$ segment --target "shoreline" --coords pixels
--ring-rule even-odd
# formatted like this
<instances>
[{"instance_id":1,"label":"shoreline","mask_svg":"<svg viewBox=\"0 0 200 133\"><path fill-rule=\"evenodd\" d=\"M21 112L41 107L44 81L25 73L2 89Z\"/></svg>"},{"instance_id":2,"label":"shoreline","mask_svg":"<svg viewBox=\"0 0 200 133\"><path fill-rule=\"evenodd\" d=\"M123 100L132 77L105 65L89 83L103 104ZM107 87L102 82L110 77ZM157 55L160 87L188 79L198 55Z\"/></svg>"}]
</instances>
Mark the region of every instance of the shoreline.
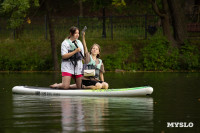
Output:
<instances>
[{"instance_id":1,"label":"shoreline","mask_svg":"<svg viewBox=\"0 0 200 133\"><path fill-rule=\"evenodd\" d=\"M130 71L124 70L119 70L121 71L117 70L118 71L114 70L116 71L106 71L105 73L109 72L122 73L129 73L127 72L133 73L137 73L148 72L146 73L151 72L161 72L159 73L164 72L181 72L179 73L184 72L182 73L187 72L200 72L200 70L189 70L191 71L187 70L176 70L162 71L140 71L130 70L132 71L128 70ZM35 73L39 72L46 73L61 73L61 71L0 71L0 73Z\"/></svg>"}]
</instances>

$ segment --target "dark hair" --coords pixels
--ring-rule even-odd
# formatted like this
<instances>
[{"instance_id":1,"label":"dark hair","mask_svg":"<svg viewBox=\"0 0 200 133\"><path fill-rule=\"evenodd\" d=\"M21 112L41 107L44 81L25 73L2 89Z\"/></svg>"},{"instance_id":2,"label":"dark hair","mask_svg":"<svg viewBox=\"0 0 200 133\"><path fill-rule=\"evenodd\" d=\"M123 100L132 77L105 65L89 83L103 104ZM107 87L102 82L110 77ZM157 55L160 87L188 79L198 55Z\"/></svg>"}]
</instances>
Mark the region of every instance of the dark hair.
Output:
<instances>
[{"instance_id":1,"label":"dark hair","mask_svg":"<svg viewBox=\"0 0 200 133\"><path fill-rule=\"evenodd\" d=\"M97 58L100 58L100 54L101 50L100 46L98 44L94 43L91 47L90 52L91 55L92 48L96 45L99 49L99 54L97 54Z\"/></svg>"},{"instance_id":2,"label":"dark hair","mask_svg":"<svg viewBox=\"0 0 200 133\"><path fill-rule=\"evenodd\" d=\"M69 34L71 34L67 37L68 39L75 34L76 30L79 30L77 27L73 26L69 29Z\"/></svg>"}]
</instances>

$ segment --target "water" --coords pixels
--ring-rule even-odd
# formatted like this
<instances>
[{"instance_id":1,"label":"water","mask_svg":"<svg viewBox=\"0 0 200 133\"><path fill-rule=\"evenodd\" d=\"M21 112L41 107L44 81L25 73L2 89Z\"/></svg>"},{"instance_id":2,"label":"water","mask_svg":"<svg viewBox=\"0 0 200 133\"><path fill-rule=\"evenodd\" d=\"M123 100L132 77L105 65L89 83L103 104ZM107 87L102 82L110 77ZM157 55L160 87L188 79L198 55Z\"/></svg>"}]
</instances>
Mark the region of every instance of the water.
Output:
<instances>
[{"instance_id":1,"label":"water","mask_svg":"<svg viewBox=\"0 0 200 133\"><path fill-rule=\"evenodd\" d=\"M170 132L175 133L179 132L200 133L200 73L181 73L153 72L121 73L117 73L109 72L105 74L105 80L110 84L110 88L118 88L138 86L149 85L154 88L153 94L149 97L87 97L79 97L81 96L72 97L68 96L64 97L50 97L23 95L13 95L11 90L13 86L20 85L43 86L47 86L55 82L61 82L61 77L60 73L47 72L29 73L7 73L0 73L0 81L1 85L0 90L0 132L2 133L7 132L33 133L46 132L51 133L98 132L150 132L163 133ZM167 127L167 122L181 122L192 123L194 127Z\"/></svg>"}]
</instances>

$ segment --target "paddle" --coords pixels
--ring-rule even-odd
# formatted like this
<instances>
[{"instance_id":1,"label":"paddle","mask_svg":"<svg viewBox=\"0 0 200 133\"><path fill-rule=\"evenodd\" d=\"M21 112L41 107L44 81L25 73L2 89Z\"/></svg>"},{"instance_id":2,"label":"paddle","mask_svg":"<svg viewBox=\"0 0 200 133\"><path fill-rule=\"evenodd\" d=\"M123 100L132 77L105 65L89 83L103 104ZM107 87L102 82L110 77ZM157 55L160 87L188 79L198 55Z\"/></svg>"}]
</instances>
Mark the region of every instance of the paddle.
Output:
<instances>
[{"instance_id":1,"label":"paddle","mask_svg":"<svg viewBox=\"0 0 200 133\"><path fill-rule=\"evenodd\" d=\"M87 26L85 26L82 31L81 34L82 32L82 36L84 31L85 32L87 30Z\"/></svg>"},{"instance_id":2,"label":"paddle","mask_svg":"<svg viewBox=\"0 0 200 133\"><path fill-rule=\"evenodd\" d=\"M75 40L71 43L75 43L73 44L78 48L77 44L76 44ZM81 53L83 52L78 52L81 54L82 58L84 58L83 54Z\"/></svg>"},{"instance_id":3,"label":"paddle","mask_svg":"<svg viewBox=\"0 0 200 133\"><path fill-rule=\"evenodd\" d=\"M82 35L83 33L84 32L87 30L87 26L85 26L82 31ZM71 43L75 43L73 44L78 48L77 44L76 44L75 40ZM83 57L82 52L80 52L80 53L82 57L83 59L84 57L84 55Z\"/></svg>"}]
</instances>

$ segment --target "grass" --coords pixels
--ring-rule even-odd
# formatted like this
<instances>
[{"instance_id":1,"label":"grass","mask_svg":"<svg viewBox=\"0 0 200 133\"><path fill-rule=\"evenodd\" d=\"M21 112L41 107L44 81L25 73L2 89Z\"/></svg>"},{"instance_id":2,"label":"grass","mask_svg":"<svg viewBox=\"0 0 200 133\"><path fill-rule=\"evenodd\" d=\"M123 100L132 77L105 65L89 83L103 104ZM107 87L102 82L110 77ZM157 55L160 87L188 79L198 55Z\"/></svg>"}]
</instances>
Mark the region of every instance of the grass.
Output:
<instances>
[{"instance_id":1,"label":"grass","mask_svg":"<svg viewBox=\"0 0 200 133\"><path fill-rule=\"evenodd\" d=\"M68 32L69 28L73 25L79 25L80 29L81 29L86 25L88 28L86 32L86 41L89 50L91 45L95 43L99 44L102 50L101 57L105 63L106 69L111 70L117 69L134 70L144 70L143 66L141 49L142 49L148 45L151 38L159 38L162 34L162 29L158 28L156 33L153 36L146 32L147 38L145 40L145 25L143 15L135 18L116 18L118 17L112 19L112 29L110 18L106 19L106 38L102 38L102 18L79 18L81 23L77 24L77 18L65 18L61 19L56 17L54 21L55 25L55 35L59 60L59 62L61 58L60 53L60 49L62 41L68 36ZM51 57L51 47L49 39L49 30L45 31L45 26L44 22L41 23L42 20L36 20L29 24L25 24L23 28L24 29L19 39L13 39L13 31L3 28L0 29L0 71L10 70L19 71L23 70L26 71L44 71L53 70L53 65ZM190 43L198 46L200 40L196 39L192 39ZM153 25L157 20L151 20L147 25L151 24ZM47 34L47 40L45 40L45 34ZM131 48L131 52L127 51ZM127 58L123 58L124 55ZM113 29L113 32L110 30ZM188 56L188 60L190 59ZM115 62L113 65L113 61ZM80 39L81 41L81 34Z\"/></svg>"}]
</instances>

